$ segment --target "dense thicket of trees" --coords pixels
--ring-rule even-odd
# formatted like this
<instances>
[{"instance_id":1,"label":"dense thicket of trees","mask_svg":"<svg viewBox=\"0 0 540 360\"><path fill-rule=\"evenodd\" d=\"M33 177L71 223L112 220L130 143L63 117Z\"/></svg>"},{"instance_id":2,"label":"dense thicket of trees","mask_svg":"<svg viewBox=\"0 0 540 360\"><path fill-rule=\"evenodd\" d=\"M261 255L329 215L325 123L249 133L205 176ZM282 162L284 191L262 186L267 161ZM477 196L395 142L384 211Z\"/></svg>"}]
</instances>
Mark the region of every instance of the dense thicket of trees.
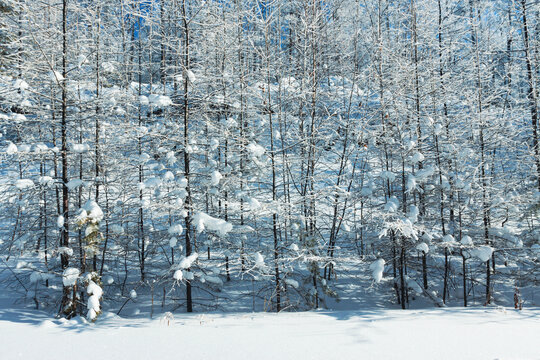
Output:
<instances>
[{"instance_id":1,"label":"dense thicket of trees","mask_svg":"<svg viewBox=\"0 0 540 360\"><path fill-rule=\"evenodd\" d=\"M394 293L395 302L406 308L412 291L439 304L451 301L466 306L473 287L483 287L483 295L474 297L475 304L490 304L501 287L538 286L540 163L538 107L540 24L538 2L522 0L354 1L276 0L272 1L124 0L4 1L0 1L0 126L2 131L0 253L27 295L39 303L58 305L67 317L83 311L92 319L100 312L101 287L114 284L118 289L106 293L111 302L124 303L135 297L134 288L152 295L163 290L163 298L188 311L213 307L224 287L234 288L271 310L322 307L328 297L339 297L334 284L353 257L369 263L377 284L383 270L388 281L377 291Z\"/></svg>"}]
</instances>

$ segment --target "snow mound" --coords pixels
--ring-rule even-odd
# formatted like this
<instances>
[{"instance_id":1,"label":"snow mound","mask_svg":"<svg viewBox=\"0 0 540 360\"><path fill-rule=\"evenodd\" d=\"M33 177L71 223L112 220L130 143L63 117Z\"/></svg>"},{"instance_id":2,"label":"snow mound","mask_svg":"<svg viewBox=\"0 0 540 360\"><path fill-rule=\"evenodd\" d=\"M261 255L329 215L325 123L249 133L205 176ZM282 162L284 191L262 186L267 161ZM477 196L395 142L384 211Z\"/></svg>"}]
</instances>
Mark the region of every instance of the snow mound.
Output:
<instances>
[{"instance_id":1,"label":"snow mound","mask_svg":"<svg viewBox=\"0 0 540 360\"><path fill-rule=\"evenodd\" d=\"M193 216L193 221L194 225L199 233L202 233L205 229L216 233L221 236L225 236L226 234L232 230L232 224L229 223L221 219L214 218L209 215L202 212L200 212Z\"/></svg>"},{"instance_id":2,"label":"snow mound","mask_svg":"<svg viewBox=\"0 0 540 360\"><path fill-rule=\"evenodd\" d=\"M485 245L483 245L476 248L471 251L472 256L473 256L479 259L483 262L488 262L491 257L493 253L494 249L492 247Z\"/></svg>"},{"instance_id":3,"label":"snow mound","mask_svg":"<svg viewBox=\"0 0 540 360\"><path fill-rule=\"evenodd\" d=\"M415 164L423 161L425 158L423 154L417 151L411 157L411 163Z\"/></svg>"},{"instance_id":4,"label":"snow mound","mask_svg":"<svg viewBox=\"0 0 540 360\"><path fill-rule=\"evenodd\" d=\"M255 266L256 267L261 268L259 269L264 269L266 266L264 262L264 257L258 252L256 252L254 256Z\"/></svg>"},{"instance_id":5,"label":"snow mound","mask_svg":"<svg viewBox=\"0 0 540 360\"><path fill-rule=\"evenodd\" d=\"M211 185L213 186L217 186L222 178L223 177L221 173L220 172L216 170L217 171L213 171L211 175Z\"/></svg>"},{"instance_id":6,"label":"snow mound","mask_svg":"<svg viewBox=\"0 0 540 360\"><path fill-rule=\"evenodd\" d=\"M176 270L173 275L173 278L177 281L181 281L183 278L183 271L181 270Z\"/></svg>"},{"instance_id":7,"label":"snow mound","mask_svg":"<svg viewBox=\"0 0 540 360\"><path fill-rule=\"evenodd\" d=\"M489 228L489 235L494 236L501 238L505 240L514 246L519 248L523 247L523 242L513 234L511 232L508 228L503 227L499 228Z\"/></svg>"},{"instance_id":8,"label":"snow mound","mask_svg":"<svg viewBox=\"0 0 540 360\"><path fill-rule=\"evenodd\" d=\"M12 155L18 152L18 150L17 146L13 143L10 142L8 146L7 146L5 151L7 155Z\"/></svg>"},{"instance_id":9,"label":"snow mound","mask_svg":"<svg viewBox=\"0 0 540 360\"><path fill-rule=\"evenodd\" d=\"M158 107L166 107L172 105L172 101L169 96L154 94L150 94L148 97L148 102L152 105Z\"/></svg>"},{"instance_id":10,"label":"snow mound","mask_svg":"<svg viewBox=\"0 0 540 360\"><path fill-rule=\"evenodd\" d=\"M390 212L395 212L398 210L399 206L399 201L396 197L392 196L385 205L385 211Z\"/></svg>"},{"instance_id":11,"label":"snow mound","mask_svg":"<svg viewBox=\"0 0 540 360\"><path fill-rule=\"evenodd\" d=\"M97 223L101 221L103 219L104 215L102 210L96 202L92 200L88 200L82 208L83 209L87 212L87 216L92 222Z\"/></svg>"},{"instance_id":12,"label":"snow mound","mask_svg":"<svg viewBox=\"0 0 540 360\"><path fill-rule=\"evenodd\" d=\"M196 261L198 257L198 253L192 253L192 254L186 257L183 257L180 261L178 267L180 269L187 269L191 268L192 264Z\"/></svg>"},{"instance_id":13,"label":"snow mound","mask_svg":"<svg viewBox=\"0 0 540 360\"><path fill-rule=\"evenodd\" d=\"M297 281L293 279L287 278L286 280L285 278L285 283L290 286L296 289L299 288L299 284L298 281Z\"/></svg>"},{"instance_id":14,"label":"snow mound","mask_svg":"<svg viewBox=\"0 0 540 360\"><path fill-rule=\"evenodd\" d=\"M375 261L375 262L370 265L370 270L372 271L372 275L375 282L376 283L380 283L383 277L383 273L385 264L384 258L383 260L382 258Z\"/></svg>"},{"instance_id":15,"label":"snow mound","mask_svg":"<svg viewBox=\"0 0 540 360\"><path fill-rule=\"evenodd\" d=\"M71 191L83 185L84 184L82 180L80 179L73 179L69 181L68 181L66 185L69 190Z\"/></svg>"},{"instance_id":16,"label":"snow mound","mask_svg":"<svg viewBox=\"0 0 540 360\"><path fill-rule=\"evenodd\" d=\"M76 143L75 144L71 144L71 151L79 154L84 153L90 150L90 146L88 144L80 143L82 144Z\"/></svg>"},{"instance_id":17,"label":"snow mound","mask_svg":"<svg viewBox=\"0 0 540 360\"><path fill-rule=\"evenodd\" d=\"M75 285L79 276L80 272L79 269L70 267L71 268L66 268L63 273L63 285L67 287Z\"/></svg>"},{"instance_id":18,"label":"snow mound","mask_svg":"<svg viewBox=\"0 0 540 360\"><path fill-rule=\"evenodd\" d=\"M416 246L416 249L420 252L422 252L426 254L429 252L429 248L427 244L424 241Z\"/></svg>"},{"instance_id":19,"label":"snow mound","mask_svg":"<svg viewBox=\"0 0 540 360\"><path fill-rule=\"evenodd\" d=\"M32 180L28 179L17 179L15 183L15 187L20 190L23 190L31 188L34 186L34 182Z\"/></svg>"},{"instance_id":20,"label":"snow mound","mask_svg":"<svg viewBox=\"0 0 540 360\"><path fill-rule=\"evenodd\" d=\"M172 225L171 225L168 230L168 233L172 235L181 235L183 232L183 227L180 223L176 223Z\"/></svg>"},{"instance_id":21,"label":"snow mound","mask_svg":"<svg viewBox=\"0 0 540 360\"><path fill-rule=\"evenodd\" d=\"M396 175L393 172L389 171L382 171L379 176L383 179L386 180L387 180L391 183L396 179Z\"/></svg>"},{"instance_id":22,"label":"snow mound","mask_svg":"<svg viewBox=\"0 0 540 360\"><path fill-rule=\"evenodd\" d=\"M63 228L65 221L64 217L65 216L59 215L57 219L57 227L59 228Z\"/></svg>"},{"instance_id":23,"label":"snow mound","mask_svg":"<svg viewBox=\"0 0 540 360\"><path fill-rule=\"evenodd\" d=\"M54 180L52 177L48 176L40 176L38 180L38 183L43 186L48 187L52 187L54 184Z\"/></svg>"},{"instance_id":24,"label":"snow mound","mask_svg":"<svg viewBox=\"0 0 540 360\"><path fill-rule=\"evenodd\" d=\"M161 185L162 181L160 178L156 177L151 177L153 178L150 178L145 181L144 182L144 187L147 188L153 188L157 187Z\"/></svg>"},{"instance_id":25,"label":"snow mound","mask_svg":"<svg viewBox=\"0 0 540 360\"><path fill-rule=\"evenodd\" d=\"M467 235L464 235L461 240L461 244L464 246L474 246L473 241L471 237Z\"/></svg>"},{"instance_id":26,"label":"snow mound","mask_svg":"<svg viewBox=\"0 0 540 360\"><path fill-rule=\"evenodd\" d=\"M265 152L266 151L265 148L260 145L256 143L250 143L246 148L247 150L250 154L252 158L258 158L262 156Z\"/></svg>"}]
</instances>

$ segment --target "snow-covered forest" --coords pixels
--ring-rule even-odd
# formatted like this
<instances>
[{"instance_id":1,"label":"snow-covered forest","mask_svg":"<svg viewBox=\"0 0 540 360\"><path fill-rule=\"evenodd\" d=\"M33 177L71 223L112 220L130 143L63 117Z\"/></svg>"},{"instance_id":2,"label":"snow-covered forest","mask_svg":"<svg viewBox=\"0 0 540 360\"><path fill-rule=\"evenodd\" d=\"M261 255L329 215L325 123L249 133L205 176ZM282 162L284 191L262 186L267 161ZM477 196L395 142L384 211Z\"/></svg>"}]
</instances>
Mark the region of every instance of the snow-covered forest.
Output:
<instances>
[{"instance_id":1,"label":"snow-covered forest","mask_svg":"<svg viewBox=\"0 0 540 360\"><path fill-rule=\"evenodd\" d=\"M0 281L6 294L20 303L70 319L78 315L96 323L110 314L173 318L173 314L244 311L273 312L317 309L410 308L495 305L520 308L540 306L540 161L538 100L540 83L540 4L534 0L327 0L40 0L0 0Z\"/></svg>"}]
</instances>

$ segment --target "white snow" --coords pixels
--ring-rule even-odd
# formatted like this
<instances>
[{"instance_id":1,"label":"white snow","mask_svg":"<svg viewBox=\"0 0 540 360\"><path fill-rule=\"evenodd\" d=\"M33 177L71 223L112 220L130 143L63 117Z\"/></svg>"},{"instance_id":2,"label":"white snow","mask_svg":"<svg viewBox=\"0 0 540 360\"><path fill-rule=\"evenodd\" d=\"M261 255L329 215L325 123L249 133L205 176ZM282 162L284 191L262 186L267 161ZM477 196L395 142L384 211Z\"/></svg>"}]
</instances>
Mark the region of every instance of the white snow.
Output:
<instances>
[{"instance_id":1,"label":"white snow","mask_svg":"<svg viewBox=\"0 0 540 360\"><path fill-rule=\"evenodd\" d=\"M180 223L176 223L172 225L171 225L168 230L168 233L172 235L181 235L183 232L183 227Z\"/></svg>"},{"instance_id":2,"label":"white snow","mask_svg":"<svg viewBox=\"0 0 540 360\"><path fill-rule=\"evenodd\" d=\"M147 99L150 104L157 107L166 107L172 105L172 101L169 96L154 94L150 94Z\"/></svg>"},{"instance_id":3,"label":"white snow","mask_svg":"<svg viewBox=\"0 0 540 360\"><path fill-rule=\"evenodd\" d=\"M63 285L66 286L72 286L76 283L80 273L79 269L71 267L64 269L63 276Z\"/></svg>"},{"instance_id":4,"label":"white snow","mask_svg":"<svg viewBox=\"0 0 540 360\"><path fill-rule=\"evenodd\" d=\"M16 145L14 143L10 142L8 146L7 146L5 151L8 155L12 155L16 153L17 153L18 149Z\"/></svg>"},{"instance_id":5,"label":"white snow","mask_svg":"<svg viewBox=\"0 0 540 360\"><path fill-rule=\"evenodd\" d=\"M216 314L187 314L177 311L165 323L157 313L153 319L127 319L105 313L93 324L87 324L80 320L71 322L55 320L40 312L30 318L26 308L23 314L25 321L16 320L22 315L5 311L0 321L3 359L29 359L58 360L58 348L50 345L69 338L68 349L89 349L89 344L100 344L90 348L92 358L141 360L152 359L177 359L181 348L181 359L210 359L233 360L254 358L258 360L339 359L414 359L418 360L538 359L537 339L540 328L540 310L526 308L520 312L509 309L503 312L493 308L468 309L456 308L444 309L420 310L330 311L303 312ZM69 354L72 360L88 359L88 351L75 351Z\"/></svg>"},{"instance_id":6,"label":"white snow","mask_svg":"<svg viewBox=\"0 0 540 360\"><path fill-rule=\"evenodd\" d=\"M75 189L83 185L84 184L82 180L80 179L73 179L69 181L68 182L66 185L70 191Z\"/></svg>"},{"instance_id":7,"label":"white snow","mask_svg":"<svg viewBox=\"0 0 540 360\"><path fill-rule=\"evenodd\" d=\"M117 224L114 224L110 226L110 228L111 232L117 235L121 235L124 234L124 228L121 226Z\"/></svg>"},{"instance_id":8,"label":"white snow","mask_svg":"<svg viewBox=\"0 0 540 360\"><path fill-rule=\"evenodd\" d=\"M254 256L254 258L255 266L261 269L267 268L264 262L264 257L259 253L261 252L256 252Z\"/></svg>"},{"instance_id":9,"label":"white snow","mask_svg":"<svg viewBox=\"0 0 540 360\"><path fill-rule=\"evenodd\" d=\"M21 79L16 79L13 84L14 88L24 91L24 90L28 89L29 86L27 82Z\"/></svg>"},{"instance_id":10,"label":"white snow","mask_svg":"<svg viewBox=\"0 0 540 360\"><path fill-rule=\"evenodd\" d=\"M102 296L103 292L103 291L95 282L91 281L90 281L88 286L87 287L87 294L90 295L95 295L99 298Z\"/></svg>"},{"instance_id":11,"label":"white snow","mask_svg":"<svg viewBox=\"0 0 540 360\"><path fill-rule=\"evenodd\" d=\"M84 64L87 62L87 56L80 54L77 58L77 63L79 68Z\"/></svg>"},{"instance_id":12,"label":"white snow","mask_svg":"<svg viewBox=\"0 0 540 360\"><path fill-rule=\"evenodd\" d=\"M426 254L429 252L429 248L427 244L424 241L416 246L416 249L420 252L422 252Z\"/></svg>"},{"instance_id":13,"label":"white snow","mask_svg":"<svg viewBox=\"0 0 540 360\"><path fill-rule=\"evenodd\" d=\"M296 289L299 288L299 284L298 281L295 280L290 278L286 278L285 281L286 284Z\"/></svg>"},{"instance_id":14,"label":"white snow","mask_svg":"<svg viewBox=\"0 0 540 360\"><path fill-rule=\"evenodd\" d=\"M51 280L53 279L57 276L53 274L44 273L39 271L33 271L30 276L30 283L34 283L47 280Z\"/></svg>"},{"instance_id":15,"label":"white snow","mask_svg":"<svg viewBox=\"0 0 540 360\"><path fill-rule=\"evenodd\" d=\"M461 240L461 244L464 246L474 246L473 241L471 237L467 235L464 235Z\"/></svg>"},{"instance_id":16,"label":"white snow","mask_svg":"<svg viewBox=\"0 0 540 360\"><path fill-rule=\"evenodd\" d=\"M54 180L52 177L48 176L40 176L38 180L38 183L43 186L50 187L52 187L54 184Z\"/></svg>"},{"instance_id":17,"label":"white snow","mask_svg":"<svg viewBox=\"0 0 540 360\"><path fill-rule=\"evenodd\" d=\"M171 171L167 171L163 176L163 181L165 182L169 182L174 180L174 175Z\"/></svg>"},{"instance_id":18,"label":"white snow","mask_svg":"<svg viewBox=\"0 0 540 360\"><path fill-rule=\"evenodd\" d=\"M186 188L188 184L188 182L186 178L182 178L177 181L177 183L178 187L182 188Z\"/></svg>"},{"instance_id":19,"label":"white snow","mask_svg":"<svg viewBox=\"0 0 540 360\"><path fill-rule=\"evenodd\" d=\"M101 65L102 68L104 72L108 73L112 73L116 71L116 67L110 62L103 62Z\"/></svg>"},{"instance_id":20,"label":"white snow","mask_svg":"<svg viewBox=\"0 0 540 360\"><path fill-rule=\"evenodd\" d=\"M61 82L65 80L65 79L61 73L57 71L52 71L48 73L51 80L57 82Z\"/></svg>"},{"instance_id":21,"label":"white snow","mask_svg":"<svg viewBox=\"0 0 540 360\"><path fill-rule=\"evenodd\" d=\"M196 80L196 78L192 70L187 69L184 73L189 82L193 84Z\"/></svg>"},{"instance_id":22,"label":"white snow","mask_svg":"<svg viewBox=\"0 0 540 360\"><path fill-rule=\"evenodd\" d=\"M390 212L395 212L398 210L399 206L399 201L396 197L392 196L385 205L385 211Z\"/></svg>"},{"instance_id":23,"label":"white snow","mask_svg":"<svg viewBox=\"0 0 540 360\"><path fill-rule=\"evenodd\" d=\"M246 148L246 149L250 154L252 158L258 158L262 156L265 152L266 151L265 148L260 145L256 143L250 143Z\"/></svg>"},{"instance_id":24,"label":"white snow","mask_svg":"<svg viewBox=\"0 0 540 360\"><path fill-rule=\"evenodd\" d=\"M372 275L375 282L378 283L382 280L385 263L384 259L380 258L374 262L370 265L370 270L372 271Z\"/></svg>"},{"instance_id":25,"label":"white snow","mask_svg":"<svg viewBox=\"0 0 540 360\"><path fill-rule=\"evenodd\" d=\"M232 225L224 220L215 218L209 215L202 212L199 212L193 216L193 221L194 225L199 233L203 232L205 230L209 230L215 232L221 236L225 236L229 232L232 230Z\"/></svg>"},{"instance_id":26,"label":"white snow","mask_svg":"<svg viewBox=\"0 0 540 360\"><path fill-rule=\"evenodd\" d=\"M493 253L494 249L492 247L485 245L483 245L471 250L471 255L479 259L483 262L487 262L491 257Z\"/></svg>"},{"instance_id":27,"label":"white snow","mask_svg":"<svg viewBox=\"0 0 540 360\"><path fill-rule=\"evenodd\" d=\"M87 213L88 218L94 223L98 223L99 222L103 219L104 215L103 211L102 210L96 202L92 200L88 200L81 209L84 209Z\"/></svg>"},{"instance_id":28,"label":"white snow","mask_svg":"<svg viewBox=\"0 0 540 360\"><path fill-rule=\"evenodd\" d=\"M489 235L499 237L507 241L508 241L510 246L519 248L523 247L523 243L521 239L520 239L511 232L508 228L504 227L498 228L494 227L489 229Z\"/></svg>"},{"instance_id":29,"label":"white snow","mask_svg":"<svg viewBox=\"0 0 540 360\"><path fill-rule=\"evenodd\" d=\"M216 150L219 146L219 140L215 138L212 138L210 142L210 149L212 150Z\"/></svg>"},{"instance_id":30,"label":"white snow","mask_svg":"<svg viewBox=\"0 0 540 360\"><path fill-rule=\"evenodd\" d=\"M217 276L205 275L204 278L205 281L212 284L216 285L221 286L223 285L223 281Z\"/></svg>"},{"instance_id":31,"label":"white snow","mask_svg":"<svg viewBox=\"0 0 540 360\"><path fill-rule=\"evenodd\" d=\"M68 247L58 247L58 253L62 255L67 255L65 256L71 257L73 254L73 249Z\"/></svg>"},{"instance_id":32,"label":"white snow","mask_svg":"<svg viewBox=\"0 0 540 360\"><path fill-rule=\"evenodd\" d=\"M434 125L434 131L435 135L440 135L440 134L442 130L442 125L438 123Z\"/></svg>"},{"instance_id":33,"label":"white snow","mask_svg":"<svg viewBox=\"0 0 540 360\"><path fill-rule=\"evenodd\" d=\"M15 187L20 190L23 190L31 188L34 186L34 182L32 180L28 179L19 179L15 181Z\"/></svg>"},{"instance_id":34,"label":"white snow","mask_svg":"<svg viewBox=\"0 0 540 360\"><path fill-rule=\"evenodd\" d=\"M198 253L192 253L187 257L183 257L180 261L178 267L180 269L189 269L192 265L197 259L198 257Z\"/></svg>"},{"instance_id":35,"label":"white snow","mask_svg":"<svg viewBox=\"0 0 540 360\"><path fill-rule=\"evenodd\" d=\"M191 281L194 280L194 273L186 270L181 271L183 272L183 276L187 281Z\"/></svg>"},{"instance_id":36,"label":"white snow","mask_svg":"<svg viewBox=\"0 0 540 360\"><path fill-rule=\"evenodd\" d=\"M387 180L391 183L395 180L396 176L395 173L394 173L390 171L383 171L380 173L380 177L385 180Z\"/></svg>"},{"instance_id":37,"label":"white snow","mask_svg":"<svg viewBox=\"0 0 540 360\"><path fill-rule=\"evenodd\" d=\"M416 178L412 175L409 174L407 177L406 188L406 192L409 193L415 190L417 185L416 180Z\"/></svg>"},{"instance_id":38,"label":"white snow","mask_svg":"<svg viewBox=\"0 0 540 360\"><path fill-rule=\"evenodd\" d=\"M409 207L408 216L409 220L414 223L415 223L418 221L419 211L418 207L414 205L410 205Z\"/></svg>"},{"instance_id":39,"label":"white snow","mask_svg":"<svg viewBox=\"0 0 540 360\"><path fill-rule=\"evenodd\" d=\"M457 244L453 236L449 234L447 234L443 236L441 245L444 247L451 247L457 245Z\"/></svg>"},{"instance_id":40,"label":"white snow","mask_svg":"<svg viewBox=\"0 0 540 360\"><path fill-rule=\"evenodd\" d=\"M406 282L408 287L414 290L417 294L421 294L423 292L421 287L420 287L416 281L408 276L405 276Z\"/></svg>"},{"instance_id":41,"label":"white snow","mask_svg":"<svg viewBox=\"0 0 540 360\"><path fill-rule=\"evenodd\" d=\"M82 144L76 143L72 144L71 145L71 150L76 153L82 153L86 152L90 150L90 146L88 144L80 143Z\"/></svg>"},{"instance_id":42,"label":"white snow","mask_svg":"<svg viewBox=\"0 0 540 360\"><path fill-rule=\"evenodd\" d=\"M435 170L433 166L429 165L422 169L417 171L415 175L417 182L422 182L426 180L430 177L435 173Z\"/></svg>"},{"instance_id":43,"label":"white snow","mask_svg":"<svg viewBox=\"0 0 540 360\"><path fill-rule=\"evenodd\" d=\"M11 113L11 119L16 122L21 122L26 121L26 116L22 114L17 113L13 113L12 115ZM22 149L21 151L23 151ZM28 151L27 149L26 151Z\"/></svg>"},{"instance_id":44,"label":"white snow","mask_svg":"<svg viewBox=\"0 0 540 360\"><path fill-rule=\"evenodd\" d=\"M411 157L411 163L415 164L423 161L425 158L423 154L417 151Z\"/></svg>"},{"instance_id":45,"label":"white snow","mask_svg":"<svg viewBox=\"0 0 540 360\"><path fill-rule=\"evenodd\" d=\"M248 206L251 211L255 210L260 208L261 206L260 202L256 199L251 197L248 197L246 200Z\"/></svg>"},{"instance_id":46,"label":"white snow","mask_svg":"<svg viewBox=\"0 0 540 360\"><path fill-rule=\"evenodd\" d=\"M152 178L147 179L144 183L145 188L153 188L157 187L161 185L162 181L160 178L156 177L152 177Z\"/></svg>"},{"instance_id":47,"label":"white snow","mask_svg":"<svg viewBox=\"0 0 540 360\"><path fill-rule=\"evenodd\" d=\"M64 225L64 216L60 215L59 215L57 219L57 226L58 228L62 228Z\"/></svg>"},{"instance_id":48,"label":"white snow","mask_svg":"<svg viewBox=\"0 0 540 360\"><path fill-rule=\"evenodd\" d=\"M134 300L135 299L137 298L137 293L135 289L132 289L130 292L130 298Z\"/></svg>"},{"instance_id":49,"label":"white snow","mask_svg":"<svg viewBox=\"0 0 540 360\"><path fill-rule=\"evenodd\" d=\"M90 279L86 290L88 295L90 295L87 301L87 308L88 310L87 315L87 319L91 321L95 320L98 314L101 310L100 299L102 297L103 291L101 287L91 280Z\"/></svg>"},{"instance_id":50,"label":"white snow","mask_svg":"<svg viewBox=\"0 0 540 360\"><path fill-rule=\"evenodd\" d=\"M149 100L147 96L142 95L140 96L139 97L139 101L141 105L147 105L149 104Z\"/></svg>"},{"instance_id":51,"label":"white snow","mask_svg":"<svg viewBox=\"0 0 540 360\"><path fill-rule=\"evenodd\" d=\"M211 185L213 186L217 186L222 178L223 177L221 173L218 171L216 170L211 173Z\"/></svg>"},{"instance_id":52,"label":"white snow","mask_svg":"<svg viewBox=\"0 0 540 360\"><path fill-rule=\"evenodd\" d=\"M174 273L173 278L177 281L181 281L183 278L183 271L181 270L176 270Z\"/></svg>"}]
</instances>

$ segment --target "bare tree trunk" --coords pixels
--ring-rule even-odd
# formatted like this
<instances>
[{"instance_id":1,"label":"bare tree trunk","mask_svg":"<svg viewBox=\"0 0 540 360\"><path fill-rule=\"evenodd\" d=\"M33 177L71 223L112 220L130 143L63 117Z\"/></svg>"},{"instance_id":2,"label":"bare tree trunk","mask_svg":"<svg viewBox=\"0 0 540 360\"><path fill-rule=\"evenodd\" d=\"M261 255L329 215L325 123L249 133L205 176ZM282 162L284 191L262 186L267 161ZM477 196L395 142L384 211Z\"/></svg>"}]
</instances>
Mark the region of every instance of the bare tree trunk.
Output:
<instances>
[{"instance_id":1,"label":"bare tree trunk","mask_svg":"<svg viewBox=\"0 0 540 360\"><path fill-rule=\"evenodd\" d=\"M189 88L189 78L186 71L190 71L190 38L189 25L186 10L186 0L182 0L182 19L184 30L185 41L184 58L184 68L186 72L184 79L184 94L183 98L184 106L183 118L184 126L184 174L187 180L185 207L188 215L185 218L185 237L186 257L192 254L191 234L191 221L193 213L190 180L190 156L187 150L189 143L189 98L188 94ZM186 284L186 300L187 312L193 312L192 289L191 282L188 280Z\"/></svg>"},{"instance_id":2,"label":"bare tree trunk","mask_svg":"<svg viewBox=\"0 0 540 360\"><path fill-rule=\"evenodd\" d=\"M527 72L527 78L528 86L527 97L529 102L531 117L531 127L533 135L533 149L535 158L535 162L537 170L537 184L539 192L540 190L540 152L538 140L538 109L536 92L534 88L535 80L533 77L533 70L531 61L529 39L529 32L526 13L526 0L521 0L523 20L522 24L523 26L524 48Z\"/></svg>"},{"instance_id":3,"label":"bare tree trunk","mask_svg":"<svg viewBox=\"0 0 540 360\"><path fill-rule=\"evenodd\" d=\"M62 215L64 218L64 225L61 231L61 246L69 248L69 190L67 186L68 178L68 161L67 138L67 85L65 81L60 82L61 88L61 140L62 144L61 149L62 177ZM62 5L62 75L65 80L67 74L67 26L68 0L63 0ZM74 287L64 285L61 312L65 314L68 318L75 315L76 304L74 303L76 299L74 295L71 300L71 295L76 293ZM61 255L61 267L65 270L69 265L69 257L66 251L63 251Z\"/></svg>"}]
</instances>

